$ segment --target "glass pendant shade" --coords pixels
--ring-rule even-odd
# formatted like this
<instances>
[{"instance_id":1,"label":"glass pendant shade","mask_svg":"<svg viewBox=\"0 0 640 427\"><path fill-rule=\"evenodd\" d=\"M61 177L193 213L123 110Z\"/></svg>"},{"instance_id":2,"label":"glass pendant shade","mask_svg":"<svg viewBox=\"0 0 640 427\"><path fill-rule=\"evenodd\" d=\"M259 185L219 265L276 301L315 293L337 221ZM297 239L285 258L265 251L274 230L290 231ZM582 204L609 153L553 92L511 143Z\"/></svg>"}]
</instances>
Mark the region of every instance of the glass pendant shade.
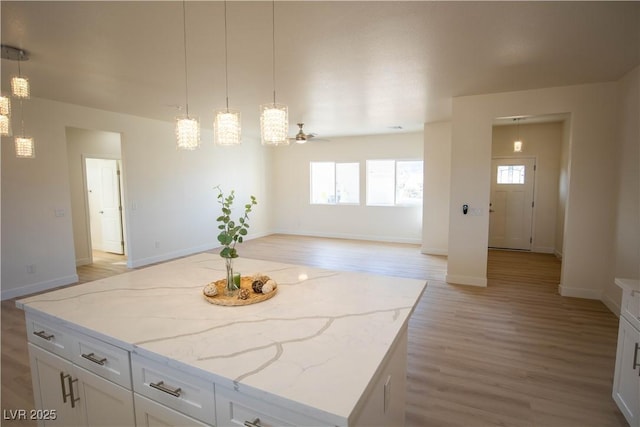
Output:
<instances>
[{"instance_id":1,"label":"glass pendant shade","mask_svg":"<svg viewBox=\"0 0 640 427\"><path fill-rule=\"evenodd\" d=\"M268 104L264 104L260 106L261 113L260 117L261 131L261 139L262 145L272 146L283 145L289 145L288 132L288 109L286 105L272 103Z\"/></svg>"},{"instance_id":2,"label":"glass pendant shade","mask_svg":"<svg viewBox=\"0 0 640 427\"><path fill-rule=\"evenodd\" d=\"M16 137L15 140L16 157L21 158L35 158L35 147L33 138L27 137Z\"/></svg>"},{"instance_id":3,"label":"glass pendant shade","mask_svg":"<svg viewBox=\"0 0 640 427\"><path fill-rule=\"evenodd\" d=\"M11 83L12 93L14 97L22 99L26 99L30 98L30 91L29 82L27 78L18 76L12 78Z\"/></svg>"},{"instance_id":4,"label":"glass pendant shade","mask_svg":"<svg viewBox=\"0 0 640 427\"><path fill-rule=\"evenodd\" d=\"M177 142L177 148L185 150L195 150L200 144L200 128L198 119L196 118L185 116L181 116L176 119L176 129L175 127Z\"/></svg>"},{"instance_id":5,"label":"glass pendant shade","mask_svg":"<svg viewBox=\"0 0 640 427\"><path fill-rule=\"evenodd\" d=\"M514 152L522 152L522 142L521 140L518 140L514 141Z\"/></svg>"},{"instance_id":6,"label":"glass pendant shade","mask_svg":"<svg viewBox=\"0 0 640 427\"><path fill-rule=\"evenodd\" d=\"M239 111L225 108L217 111L214 120L214 141L216 145L228 146L241 144L241 115Z\"/></svg>"},{"instance_id":7,"label":"glass pendant shade","mask_svg":"<svg viewBox=\"0 0 640 427\"><path fill-rule=\"evenodd\" d=\"M0 96L0 115L5 116L10 116L11 114L11 105L10 98L7 96Z\"/></svg>"},{"instance_id":8,"label":"glass pendant shade","mask_svg":"<svg viewBox=\"0 0 640 427\"><path fill-rule=\"evenodd\" d=\"M11 134L11 125L9 116L5 115L0 115L0 135L3 136L10 136Z\"/></svg>"}]
</instances>

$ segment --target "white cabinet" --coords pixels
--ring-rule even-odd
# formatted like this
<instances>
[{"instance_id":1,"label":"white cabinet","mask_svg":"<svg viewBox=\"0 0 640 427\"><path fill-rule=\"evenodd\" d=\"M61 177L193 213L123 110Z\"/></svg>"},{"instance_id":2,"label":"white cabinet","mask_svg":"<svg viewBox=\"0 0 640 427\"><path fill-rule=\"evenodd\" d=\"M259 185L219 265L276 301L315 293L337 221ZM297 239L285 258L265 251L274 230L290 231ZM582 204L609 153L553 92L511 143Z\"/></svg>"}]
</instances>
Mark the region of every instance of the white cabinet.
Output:
<instances>
[{"instance_id":1,"label":"white cabinet","mask_svg":"<svg viewBox=\"0 0 640 427\"><path fill-rule=\"evenodd\" d=\"M77 426L82 425L83 413L72 390L77 391L77 387L72 378L73 365L68 361L30 343L28 345L32 377L35 405L37 409L52 411L52 415L46 419L40 420L40 425L47 426Z\"/></svg>"},{"instance_id":2,"label":"white cabinet","mask_svg":"<svg viewBox=\"0 0 640 427\"><path fill-rule=\"evenodd\" d=\"M126 351L79 334L60 326L53 326L44 320L27 317L28 344L35 404L44 416L39 422L43 426L135 426L133 395L130 386L130 365Z\"/></svg>"},{"instance_id":3,"label":"white cabinet","mask_svg":"<svg viewBox=\"0 0 640 427\"><path fill-rule=\"evenodd\" d=\"M613 390L613 397L619 408L629 423L631 427L640 427L640 316L640 287L637 280L616 279L616 283L623 288L623 296L618 338Z\"/></svg>"}]
</instances>

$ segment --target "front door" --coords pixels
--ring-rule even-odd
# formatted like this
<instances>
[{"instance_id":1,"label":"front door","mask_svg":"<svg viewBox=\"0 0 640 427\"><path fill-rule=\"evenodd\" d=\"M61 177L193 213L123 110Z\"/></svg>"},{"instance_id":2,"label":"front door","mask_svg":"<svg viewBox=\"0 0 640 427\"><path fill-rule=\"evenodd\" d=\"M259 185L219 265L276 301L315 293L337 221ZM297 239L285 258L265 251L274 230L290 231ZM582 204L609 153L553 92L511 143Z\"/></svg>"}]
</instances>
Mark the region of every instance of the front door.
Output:
<instances>
[{"instance_id":1,"label":"front door","mask_svg":"<svg viewBox=\"0 0 640 427\"><path fill-rule=\"evenodd\" d=\"M535 172L535 158L493 158L492 163L492 174L489 231L489 247L498 248L524 250L530 250L532 243L532 220L534 204L533 203Z\"/></svg>"}]
</instances>

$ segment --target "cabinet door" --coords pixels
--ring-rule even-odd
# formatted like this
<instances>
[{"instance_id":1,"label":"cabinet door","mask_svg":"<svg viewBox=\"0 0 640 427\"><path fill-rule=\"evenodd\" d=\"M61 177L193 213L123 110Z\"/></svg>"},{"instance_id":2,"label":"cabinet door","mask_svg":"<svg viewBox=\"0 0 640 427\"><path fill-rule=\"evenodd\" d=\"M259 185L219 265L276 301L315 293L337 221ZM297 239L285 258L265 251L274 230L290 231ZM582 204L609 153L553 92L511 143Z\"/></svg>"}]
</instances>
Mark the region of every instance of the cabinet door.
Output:
<instances>
[{"instance_id":1,"label":"cabinet door","mask_svg":"<svg viewBox=\"0 0 640 427\"><path fill-rule=\"evenodd\" d=\"M640 426L640 332L634 328L625 318L621 316L620 322L613 393L613 397L621 411L631 426Z\"/></svg>"},{"instance_id":2,"label":"cabinet door","mask_svg":"<svg viewBox=\"0 0 640 427\"><path fill-rule=\"evenodd\" d=\"M126 389L82 368L76 366L74 369L74 378L78 378L78 391L84 411L85 417L85 425L90 426L135 426L135 419L133 401L133 393Z\"/></svg>"},{"instance_id":3,"label":"cabinet door","mask_svg":"<svg viewBox=\"0 0 640 427\"><path fill-rule=\"evenodd\" d=\"M36 409L44 410L56 415L40 421L40 425L48 426L78 426L83 425L82 418L82 408L76 400L72 408L71 399L75 397L71 391L70 387L74 387L75 392L77 384L73 383L71 377L74 366L69 362L30 343L28 345L35 402Z\"/></svg>"},{"instance_id":4,"label":"cabinet door","mask_svg":"<svg viewBox=\"0 0 640 427\"><path fill-rule=\"evenodd\" d=\"M207 425L149 399L135 393L134 396L136 411L136 425L140 427L165 427L169 426L174 427L183 427L199 426L206 427Z\"/></svg>"}]
</instances>

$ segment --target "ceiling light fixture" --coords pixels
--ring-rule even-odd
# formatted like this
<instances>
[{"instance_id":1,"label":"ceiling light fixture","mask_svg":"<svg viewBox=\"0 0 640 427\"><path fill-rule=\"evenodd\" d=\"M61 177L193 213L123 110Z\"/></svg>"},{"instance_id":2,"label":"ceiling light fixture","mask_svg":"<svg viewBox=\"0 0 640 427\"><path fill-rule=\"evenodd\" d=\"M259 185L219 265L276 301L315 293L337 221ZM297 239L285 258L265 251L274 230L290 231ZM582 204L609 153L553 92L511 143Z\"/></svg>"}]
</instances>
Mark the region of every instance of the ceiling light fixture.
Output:
<instances>
[{"instance_id":1,"label":"ceiling light fixture","mask_svg":"<svg viewBox=\"0 0 640 427\"><path fill-rule=\"evenodd\" d=\"M11 111L11 102L9 96L0 96L0 136L11 136L11 125L10 121Z\"/></svg>"},{"instance_id":2,"label":"ceiling light fixture","mask_svg":"<svg viewBox=\"0 0 640 427\"><path fill-rule=\"evenodd\" d=\"M22 49L7 45L1 45L2 58L11 60L18 61L18 75L11 78L12 97L13 96L19 99L30 99L30 87L28 78L21 75L21 61L27 61L29 57L28 53Z\"/></svg>"},{"instance_id":3,"label":"ceiling light fixture","mask_svg":"<svg viewBox=\"0 0 640 427\"><path fill-rule=\"evenodd\" d=\"M289 145L288 132L288 109L286 105L276 103L275 44L275 0L272 0L272 45L273 89L273 103L265 104L261 104L260 109L261 141L263 145L270 146Z\"/></svg>"},{"instance_id":4,"label":"ceiling light fixture","mask_svg":"<svg viewBox=\"0 0 640 427\"><path fill-rule=\"evenodd\" d=\"M21 99L20 101L21 132L20 136L15 136L15 143L16 157L21 158L35 158L35 144L33 138L24 136L23 104Z\"/></svg>"},{"instance_id":5,"label":"ceiling light fixture","mask_svg":"<svg viewBox=\"0 0 640 427\"><path fill-rule=\"evenodd\" d=\"M517 153L518 153L522 152L522 148L523 144L521 139L520 136L520 129L519 127L521 118L517 118L513 119L517 122L517 140L514 141L513 146L513 151Z\"/></svg>"},{"instance_id":6,"label":"ceiling light fixture","mask_svg":"<svg viewBox=\"0 0 640 427\"><path fill-rule=\"evenodd\" d=\"M184 54L185 84L185 93L186 115L176 117L176 127L175 129L177 141L177 148L184 150L195 150L200 144L200 128L198 119L194 117L189 117L188 88L187 46L186 15L186 2L183 0L182 4L183 8L183 32Z\"/></svg>"},{"instance_id":7,"label":"ceiling light fixture","mask_svg":"<svg viewBox=\"0 0 640 427\"><path fill-rule=\"evenodd\" d=\"M240 111L229 109L228 82L228 56L227 33L227 2L225 0L224 4L225 60L225 79L226 101L226 108L217 110L214 119L214 144L224 146L237 145L241 143L241 116Z\"/></svg>"},{"instance_id":8,"label":"ceiling light fixture","mask_svg":"<svg viewBox=\"0 0 640 427\"><path fill-rule=\"evenodd\" d=\"M7 45L2 45L2 58L11 60L12 61L18 61L18 75L11 78L11 94L16 98L23 99L27 99L31 96L29 88L29 79L23 76L20 67L20 62L29 60L29 55L25 50L15 47Z\"/></svg>"}]
</instances>

